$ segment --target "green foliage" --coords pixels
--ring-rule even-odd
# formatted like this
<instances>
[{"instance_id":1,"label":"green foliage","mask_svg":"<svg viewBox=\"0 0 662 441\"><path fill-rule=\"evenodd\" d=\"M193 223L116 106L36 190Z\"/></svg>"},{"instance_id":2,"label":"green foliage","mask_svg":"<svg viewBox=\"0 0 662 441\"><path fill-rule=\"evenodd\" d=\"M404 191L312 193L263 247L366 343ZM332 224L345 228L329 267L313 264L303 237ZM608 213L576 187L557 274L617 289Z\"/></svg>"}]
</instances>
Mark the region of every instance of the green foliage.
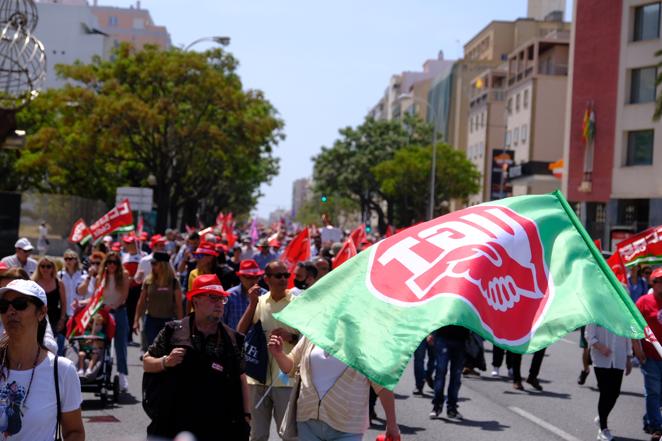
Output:
<instances>
[{"instance_id":1,"label":"green foliage","mask_svg":"<svg viewBox=\"0 0 662 441\"><path fill-rule=\"evenodd\" d=\"M22 175L19 188L78 195L114 202L115 188L122 185L147 186L150 173L156 178L155 196L158 212L158 230L174 223L183 210L182 223L192 223L198 213L209 223L220 209L240 215L249 211L259 195L259 186L278 173L278 161L271 153L282 137L283 123L276 111L260 91L244 91L236 71L237 61L219 48L205 53L185 52L175 48L164 52L153 46L137 52L127 45L121 45L114 53L110 62L95 58L92 63L57 66L58 74L74 85L46 92L18 114L18 125L28 131L27 145L13 167Z\"/></svg>"},{"instance_id":2,"label":"green foliage","mask_svg":"<svg viewBox=\"0 0 662 441\"><path fill-rule=\"evenodd\" d=\"M296 221L304 225L308 225L315 224L319 225L323 214L327 214L333 223L337 225L337 220L341 218L346 217L356 212L359 208L355 202L348 198L335 194L315 194L300 208L296 216ZM323 195L327 198L325 202L322 199Z\"/></svg>"},{"instance_id":3,"label":"green foliage","mask_svg":"<svg viewBox=\"0 0 662 441\"><path fill-rule=\"evenodd\" d=\"M379 219L379 231L384 231L389 220L382 206L385 201L388 208L389 199L382 192L379 184L373 172L373 167L380 162L391 159L396 151L410 144L422 144L431 138L431 127L414 117L408 116L404 122L366 119L363 124L355 128L347 127L339 131L340 138L335 141L332 147L322 147L321 153L313 158L314 164L313 177L317 194L336 194L357 204L361 213L375 212Z\"/></svg>"},{"instance_id":4,"label":"green foliage","mask_svg":"<svg viewBox=\"0 0 662 441\"><path fill-rule=\"evenodd\" d=\"M430 175L432 156L432 146L408 146L395 152L393 158L382 162L373 167L373 172L380 186L381 192L393 203L394 221L395 226L407 226L427 219L427 213L429 201ZM435 213L438 214L442 203L451 199L465 199L470 195L480 190L480 175L473 164L468 160L463 152L457 150L446 144L437 144L437 155L435 191Z\"/></svg>"}]
</instances>

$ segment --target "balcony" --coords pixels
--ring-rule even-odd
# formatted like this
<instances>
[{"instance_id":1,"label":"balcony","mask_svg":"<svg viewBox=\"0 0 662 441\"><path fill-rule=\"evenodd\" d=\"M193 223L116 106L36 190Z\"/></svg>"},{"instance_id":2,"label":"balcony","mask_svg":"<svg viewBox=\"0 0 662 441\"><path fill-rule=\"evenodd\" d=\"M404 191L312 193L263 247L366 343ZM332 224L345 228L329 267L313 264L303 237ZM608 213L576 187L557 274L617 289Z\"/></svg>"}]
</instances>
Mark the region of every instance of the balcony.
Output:
<instances>
[{"instance_id":1,"label":"balcony","mask_svg":"<svg viewBox=\"0 0 662 441\"><path fill-rule=\"evenodd\" d=\"M538 74L542 75L559 76L568 76L568 66L559 64L550 64L546 65L542 63L539 67Z\"/></svg>"}]
</instances>

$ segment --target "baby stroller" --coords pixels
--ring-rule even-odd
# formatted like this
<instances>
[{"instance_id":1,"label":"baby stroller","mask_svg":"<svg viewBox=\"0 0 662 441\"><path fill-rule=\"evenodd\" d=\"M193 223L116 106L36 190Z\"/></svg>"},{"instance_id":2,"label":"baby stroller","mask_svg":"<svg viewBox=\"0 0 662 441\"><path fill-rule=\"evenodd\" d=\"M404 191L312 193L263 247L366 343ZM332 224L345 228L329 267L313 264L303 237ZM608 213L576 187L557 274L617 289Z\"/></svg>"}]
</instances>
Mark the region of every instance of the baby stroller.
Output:
<instances>
[{"instance_id":1,"label":"baby stroller","mask_svg":"<svg viewBox=\"0 0 662 441\"><path fill-rule=\"evenodd\" d=\"M76 311L67 324L67 335L72 337L69 338L69 344L66 351L66 355L77 367L79 360L79 352L87 340L101 340L98 345L99 349L99 360L94 368L89 372L79 374L82 392L91 392L100 397L102 406L106 406L108 402L110 392L114 402L118 402L120 391L119 377L116 373L113 377L113 358L111 355L111 342L115 334L115 322L113 317L106 309L102 308L96 313L101 315L104 319L104 332L105 338L88 335L76 335L80 333L71 334L76 325L74 320L79 311Z\"/></svg>"}]
</instances>

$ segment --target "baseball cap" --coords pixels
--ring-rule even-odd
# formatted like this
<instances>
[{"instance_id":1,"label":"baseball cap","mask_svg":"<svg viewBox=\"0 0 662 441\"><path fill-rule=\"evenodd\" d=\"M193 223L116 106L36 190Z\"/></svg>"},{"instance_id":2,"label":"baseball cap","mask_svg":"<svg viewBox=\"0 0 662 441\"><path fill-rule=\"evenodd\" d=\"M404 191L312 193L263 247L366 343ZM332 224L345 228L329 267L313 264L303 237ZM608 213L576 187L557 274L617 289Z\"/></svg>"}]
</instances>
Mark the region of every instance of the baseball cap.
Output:
<instances>
[{"instance_id":1,"label":"baseball cap","mask_svg":"<svg viewBox=\"0 0 662 441\"><path fill-rule=\"evenodd\" d=\"M655 269L654 269L649 278L649 282L652 284L654 280L659 278L662 279L662 267L660 267Z\"/></svg>"},{"instance_id":2,"label":"baseball cap","mask_svg":"<svg viewBox=\"0 0 662 441\"><path fill-rule=\"evenodd\" d=\"M15 248L17 249L21 249L25 251L32 251L34 248L28 239L24 237L25 238L20 238L15 244Z\"/></svg>"},{"instance_id":3,"label":"baseball cap","mask_svg":"<svg viewBox=\"0 0 662 441\"><path fill-rule=\"evenodd\" d=\"M16 279L11 281L6 287L0 289L0 298L2 298L6 292L14 291L27 296L34 297L41 301L45 305L47 305L47 298L44 290L35 282L31 280Z\"/></svg>"},{"instance_id":4,"label":"baseball cap","mask_svg":"<svg viewBox=\"0 0 662 441\"><path fill-rule=\"evenodd\" d=\"M187 300L191 300L192 297L201 294L209 294L227 297L230 295L223 287L217 275L213 274L204 274L206 275L201 275L195 278L192 285L192 289L187 294Z\"/></svg>"},{"instance_id":5,"label":"baseball cap","mask_svg":"<svg viewBox=\"0 0 662 441\"><path fill-rule=\"evenodd\" d=\"M246 259L242 261L241 260L239 270L235 273L239 276L258 277L263 275L264 271L262 270L254 259Z\"/></svg>"}]
</instances>

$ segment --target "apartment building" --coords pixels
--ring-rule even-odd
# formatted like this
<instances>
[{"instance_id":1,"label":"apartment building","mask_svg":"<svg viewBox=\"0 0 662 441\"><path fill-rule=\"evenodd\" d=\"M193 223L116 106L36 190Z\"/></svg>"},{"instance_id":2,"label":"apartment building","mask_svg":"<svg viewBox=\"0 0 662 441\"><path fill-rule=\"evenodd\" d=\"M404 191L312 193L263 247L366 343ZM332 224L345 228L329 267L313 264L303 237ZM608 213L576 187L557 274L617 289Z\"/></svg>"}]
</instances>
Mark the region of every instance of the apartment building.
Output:
<instances>
[{"instance_id":1,"label":"apartment building","mask_svg":"<svg viewBox=\"0 0 662 441\"><path fill-rule=\"evenodd\" d=\"M141 2L137 1L135 6L131 6L127 8L107 6L99 6L97 0L94 0L92 7L93 14L97 17L100 28L104 33L108 35L113 46L117 46L122 42L127 42L137 49L141 49L148 44L157 46L163 49L167 49L171 47L171 38L165 26L161 26L155 25L148 10L141 7Z\"/></svg>"},{"instance_id":2,"label":"apartment building","mask_svg":"<svg viewBox=\"0 0 662 441\"><path fill-rule=\"evenodd\" d=\"M565 112L566 104L569 46L569 32L556 30L543 37L537 37L526 42L511 53L508 58L505 147L513 152L514 165L509 170L514 195L547 193L560 187L561 183L553 175L549 165L562 158L565 126L565 119L559 116Z\"/></svg>"},{"instance_id":3,"label":"apartment building","mask_svg":"<svg viewBox=\"0 0 662 441\"><path fill-rule=\"evenodd\" d=\"M654 53L662 47L661 32L661 2L648 0L576 0L573 9L575 27L572 34L570 85L568 89L567 129L565 139L563 188L569 200L576 203L577 210L592 236L603 238L603 243L615 245L616 237L662 223L662 121L653 121L655 102L662 90L655 86L655 78L660 73L655 67L660 60ZM592 136L585 137L585 117L587 110L593 122ZM598 8L602 13L594 14Z\"/></svg>"}]
</instances>

